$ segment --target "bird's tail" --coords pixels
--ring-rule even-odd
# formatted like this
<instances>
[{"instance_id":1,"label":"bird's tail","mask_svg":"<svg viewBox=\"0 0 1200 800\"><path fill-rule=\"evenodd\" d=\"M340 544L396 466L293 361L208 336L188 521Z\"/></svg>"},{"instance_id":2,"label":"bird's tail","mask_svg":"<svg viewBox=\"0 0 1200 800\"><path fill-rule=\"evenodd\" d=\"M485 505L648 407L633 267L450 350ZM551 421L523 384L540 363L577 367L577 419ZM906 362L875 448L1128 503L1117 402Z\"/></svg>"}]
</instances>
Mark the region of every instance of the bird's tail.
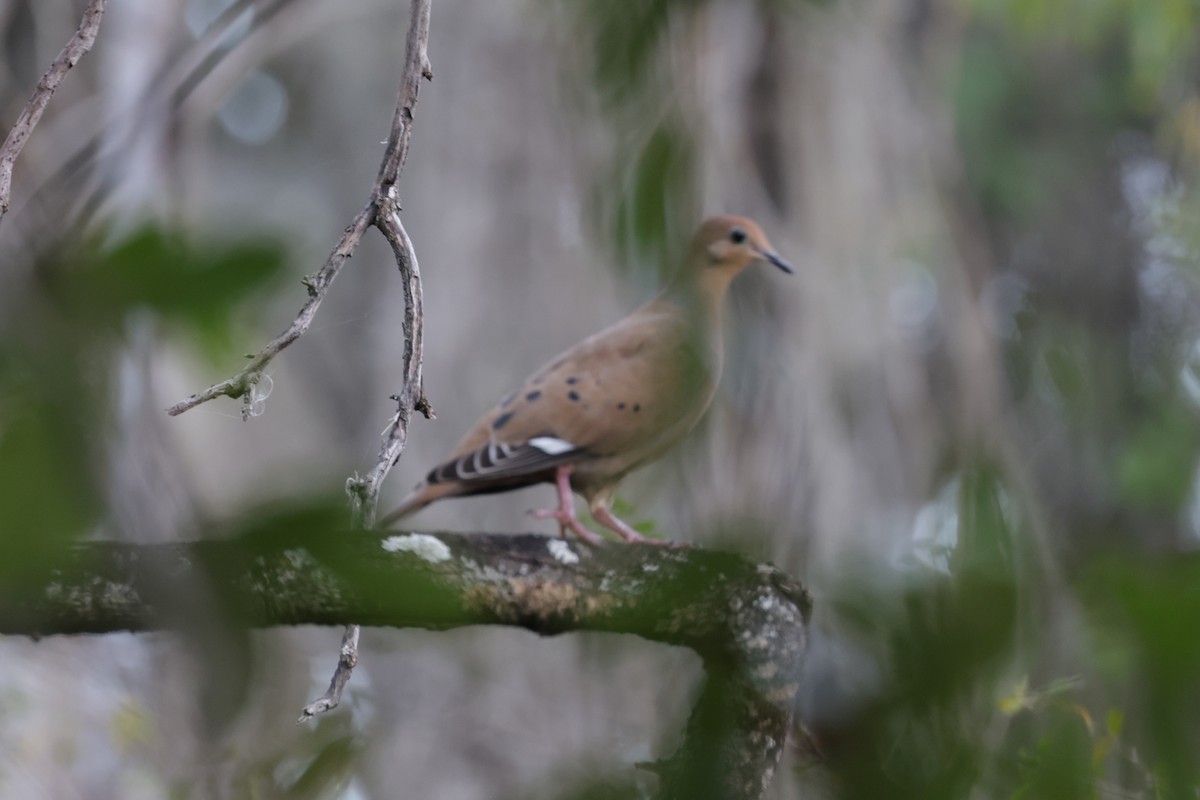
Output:
<instances>
[{"instance_id":1,"label":"bird's tail","mask_svg":"<svg viewBox=\"0 0 1200 800\"><path fill-rule=\"evenodd\" d=\"M403 518L444 497L455 494L456 485L451 483L437 484L429 484L422 482L408 495L401 502L399 506L378 520L376 524L377 529L387 528Z\"/></svg>"}]
</instances>

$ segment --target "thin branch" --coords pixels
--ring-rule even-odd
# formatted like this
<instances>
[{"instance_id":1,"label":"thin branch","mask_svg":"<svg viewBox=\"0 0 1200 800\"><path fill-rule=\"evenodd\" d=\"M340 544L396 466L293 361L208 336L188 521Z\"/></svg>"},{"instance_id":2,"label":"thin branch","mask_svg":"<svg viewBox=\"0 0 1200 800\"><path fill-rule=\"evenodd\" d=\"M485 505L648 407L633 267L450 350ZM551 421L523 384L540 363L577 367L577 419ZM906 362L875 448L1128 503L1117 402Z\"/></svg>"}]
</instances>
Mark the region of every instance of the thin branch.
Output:
<instances>
[{"instance_id":1,"label":"thin branch","mask_svg":"<svg viewBox=\"0 0 1200 800\"><path fill-rule=\"evenodd\" d=\"M434 418L433 410L422 390L422 300L419 269L414 250L392 202L388 200L388 210L381 215L377 224L391 245L402 272L407 274L404 328L405 339L404 364L404 393L391 396L397 404L397 410L383 433L380 451L375 466L366 478L354 477L347 481L347 491L353 499L353 512L359 526L369 528L374 526L379 491L386 476L404 450L412 411L418 410L428 419ZM358 660L357 647L360 633L358 624L349 624L345 629L337 663L326 692L303 709L298 722L303 723L337 706Z\"/></svg>"},{"instance_id":2,"label":"thin branch","mask_svg":"<svg viewBox=\"0 0 1200 800\"><path fill-rule=\"evenodd\" d=\"M432 80L432 73L427 53L431 0L413 0L406 46L406 61L389 132L388 143L376 182L372 206L375 211L372 220L389 244L404 282L405 303L404 324L403 382L401 393L393 397L398 407L384 432L376 465L364 480L356 476L347 482L347 490L352 499L355 526L367 528L374 526L379 491L385 478L404 450L412 411L419 409L427 419L433 417L433 410L423 390L423 302L418 261L411 241L400 219L396 185L406 160L411 135L413 112L418 97L421 79ZM298 721L304 722L337 706L357 662L358 624L348 624L345 629L336 667L326 692L304 708Z\"/></svg>"},{"instance_id":3,"label":"thin branch","mask_svg":"<svg viewBox=\"0 0 1200 800\"><path fill-rule=\"evenodd\" d=\"M106 0L90 0L86 7L79 27L40 80L13 127L0 148L0 220L10 207L13 170L17 159L31 134L39 122L48 104L69 70L92 48L97 37L105 8Z\"/></svg>"},{"instance_id":4,"label":"thin branch","mask_svg":"<svg viewBox=\"0 0 1200 800\"><path fill-rule=\"evenodd\" d=\"M302 279L310 297L288 327L248 361L247 365L237 374L181 401L166 410L169 415L176 416L196 406L221 396L242 399L242 416L244 421L252 416L256 398L254 390L272 359L308 330L333 281L357 247L376 214L375 202L373 198L354 218L318 272Z\"/></svg>"},{"instance_id":5,"label":"thin branch","mask_svg":"<svg viewBox=\"0 0 1200 800\"><path fill-rule=\"evenodd\" d=\"M341 239L319 271L303 280L310 297L290 325L249 360L245 367L233 376L187 398L169 408L166 413L175 416L220 396L242 399L242 414L244 421L254 414L257 405L255 389L273 358L308 330L329 288L348 258L352 256L369 226L378 225L381 214L394 199L394 189L407 156L414 110L421 78L432 79L427 53L431 0L413 0L405 66L387 144L377 178L372 188L369 202L346 229ZM407 280L405 264L398 258L398 265Z\"/></svg>"},{"instance_id":6,"label":"thin branch","mask_svg":"<svg viewBox=\"0 0 1200 800\"><path fill-rule=\"evenodd\" d=\"M347 624L344 629L337 664L328 689L322 696L305 707L297 721L297 725L307 722L316 716L337 707L346 686L358 662L358 646L360 635L360 626L356 624Z\"/></svg>"},{"instance_id":7,"label":"thin branch","mask_svg":"<svg viewBox=\"0 0 1200 800\"><path fill-rule=\"evenodd\" d=\"M746 800L762 796L779 761L789 729L807 637L811 599L799 584L773 567L721 552L667 549L649 545L592 545L532 535L428 534L331 530L310 517L264 521L260 534L171 545L81 543L49 563L41 561L8 590L0 607L0 634L34 635L173 629L188 633L205 601L198 593L219 600L215 608L238 615L227 624L257 627L306 624L333 625L353 618L370 625L441 630L480 624L519 626L547 636L578 630L623 633L694 650L703 660L706 676L676 752L649 766L661 779L657 798L719 797Z\"/></svg>"}]
</instances>

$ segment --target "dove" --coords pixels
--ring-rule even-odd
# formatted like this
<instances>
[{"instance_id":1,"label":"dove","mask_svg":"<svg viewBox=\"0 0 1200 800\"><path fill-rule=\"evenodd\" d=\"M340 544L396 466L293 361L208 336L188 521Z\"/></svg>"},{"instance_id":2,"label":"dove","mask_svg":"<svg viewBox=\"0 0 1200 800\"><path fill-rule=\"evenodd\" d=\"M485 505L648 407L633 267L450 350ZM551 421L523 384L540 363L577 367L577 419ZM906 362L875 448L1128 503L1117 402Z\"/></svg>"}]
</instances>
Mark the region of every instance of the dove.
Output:
<instances>
[{"instance_id":1,"label":"dove","mask_svg":"<svg viewBox=\"0 0 1200 800\"><path fill-rule=\"evenodd\" d=\"M603 541L576 516L573 493L586 500L592 519L628 542L650 541L612 513L615 488L630 472L662 456L694 428L711 403L723 366L721 325L723 301L732 280L752 263L766 262L791 275L793 267L776 253L758 224L741 216L716 216L703 221L692 238L682 264L659 295L623 319L576 344L542 367L477 421L456 447L380 524L383 528L434 502L449 498L508 491L538 483L552 483L557 489L558 507L530 511L535 518L556 520L563 538L572 533L592 545Z\"/></svg>"}]
</instances>

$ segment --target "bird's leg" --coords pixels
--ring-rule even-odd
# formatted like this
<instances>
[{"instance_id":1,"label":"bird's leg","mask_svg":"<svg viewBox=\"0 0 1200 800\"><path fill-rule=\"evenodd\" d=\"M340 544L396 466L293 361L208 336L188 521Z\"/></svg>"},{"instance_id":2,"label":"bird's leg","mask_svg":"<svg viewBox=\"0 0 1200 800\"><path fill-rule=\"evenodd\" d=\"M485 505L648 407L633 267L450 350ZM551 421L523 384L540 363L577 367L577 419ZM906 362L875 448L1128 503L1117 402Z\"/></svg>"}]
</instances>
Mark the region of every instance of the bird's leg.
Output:
<instances>
[{"instance_id":1,"label":"bird's leg","mask_svg":"<svg viewBox=\"0 0 1200 800\"><path fill-rule=\"evenodd\" d=\"M566 539L568 530L590 544L601 544L603 539L580 523L576 515L570 482L570 476L573 469L571 465L560 465L556 472L556 484L559 506L555 509L536 509L529 512L535 519L555 519L560 524L560 535Z\"/></svg>"},{"instance_id":2,"label":"bird's leg","mask_svg":"<svg viewBox=\"0 0 1200 800\"><path fill-rule=\"evenodd\" d=\"M613 514L609 506L611 500L610 496L611 492L605 492L595 497L590 504L590 511L593 517L597 522L613 531L625 541L635 543L644 543L662 545L672 545L670 541L646 538Z\"/></svg>"}]
</instances>

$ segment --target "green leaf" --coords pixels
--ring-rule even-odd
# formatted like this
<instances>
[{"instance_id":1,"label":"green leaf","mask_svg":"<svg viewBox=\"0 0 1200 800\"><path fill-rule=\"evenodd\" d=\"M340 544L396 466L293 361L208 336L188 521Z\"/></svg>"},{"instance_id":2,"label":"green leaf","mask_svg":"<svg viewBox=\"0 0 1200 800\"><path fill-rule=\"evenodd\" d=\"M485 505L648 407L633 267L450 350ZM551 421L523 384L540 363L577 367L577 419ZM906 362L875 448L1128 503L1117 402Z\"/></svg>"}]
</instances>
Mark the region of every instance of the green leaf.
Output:
<instances>
[{"instance_id":1,"label":"green leaf","mask_svg":"<svg viewBox=\"0 0 1200 800\"><path fill-rule=\"evenodd\" d=\"M1200 438L1200 427L1189 410L1173 404L1153 417L1141 422L1127 441L1119 463L1119 485L1122 499L1137 508L1175 511L1183 505L1191 489Z\"/></svg>"},{"instance_id":2,"label":"green leaf","mask_svg":"<svg viewBox=\"0 0 1200 800\"><path fill-rule=\"evenodd\" d=\"M119 324L130 310L143 308L209 335L228 326L236 305L254 292L268 286L280 276L284 264L283 251L278 245L262 241L200 246L185 240L182 236L154 228L144 229L103 253L85 268L61 273L59 291L71 316L86 323L110 326Z\"/></svg>"}]
</instances>

